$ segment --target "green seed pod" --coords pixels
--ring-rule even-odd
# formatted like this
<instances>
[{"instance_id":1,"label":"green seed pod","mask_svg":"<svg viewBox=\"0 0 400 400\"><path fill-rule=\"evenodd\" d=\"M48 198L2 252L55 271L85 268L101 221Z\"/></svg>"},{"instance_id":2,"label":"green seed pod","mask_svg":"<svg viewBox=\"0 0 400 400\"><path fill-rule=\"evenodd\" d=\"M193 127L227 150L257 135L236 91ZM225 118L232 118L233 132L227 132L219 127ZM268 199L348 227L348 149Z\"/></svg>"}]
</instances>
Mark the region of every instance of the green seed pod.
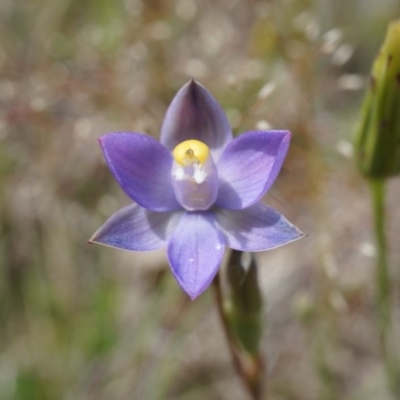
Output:
<instances>
[{"instance_id":1,"label":"green seed pod","mask_svg":"<svg viewBox=\"0 0 400 400\"><path fill-rule=\"evenodd\" d=\"M258 353L262 332L262 298L258 283L257 274L257 265L252 254L248 269L243 267L243 253L233 249L231 255L228 265L227 275L230 286L231 293L230 306L227 313L232 330L244 350L253 355Z\"/></svg>"},{"instance_id":2,"label":"green seed pod","mask_svg":"<svg viewBox=\"0 0 400 400\"><path fill-rule=\"evenodd\" d=\"M369 178L380 179L399 174L400 170L400 20L390 24L383 44L373 64L371 80L364 99L361 112L361 122L355 144L355 153L361 172Z\"/></svg>"}]
</instances>

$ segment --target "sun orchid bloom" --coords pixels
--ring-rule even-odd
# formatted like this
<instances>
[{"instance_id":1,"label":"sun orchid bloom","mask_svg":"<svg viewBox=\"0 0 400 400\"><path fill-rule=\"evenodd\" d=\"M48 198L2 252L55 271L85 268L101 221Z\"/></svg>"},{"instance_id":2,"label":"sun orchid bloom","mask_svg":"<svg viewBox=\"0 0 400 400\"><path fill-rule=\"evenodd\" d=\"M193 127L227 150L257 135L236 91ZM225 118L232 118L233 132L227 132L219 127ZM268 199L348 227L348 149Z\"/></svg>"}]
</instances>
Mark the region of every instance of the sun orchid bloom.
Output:
<instances>
[{"instance_id":1,"label":"sun orchid bloom","mask_svg":"<svg viewBox=\"0 0 400 400\"><path fill-rule=\"evenodd\" d=\"M218 103L205 87L192 80L179 90L168 109L161 129L160 142L145 134L132 132L121 132L106 134L99 139L106 161L115 179L134 203L114 213L91 238L90 242L132 251L149 251L167 247L168 260L175 278L184 291L193 299L200 295L210 284L215 276L223 259L225 247L250 252L269 250L301 238L303 234L280 214L260 201L276 179L288 150L291 133L287 131L249 131L234 139L226 116Z\"/></svg>"}]
</instances>

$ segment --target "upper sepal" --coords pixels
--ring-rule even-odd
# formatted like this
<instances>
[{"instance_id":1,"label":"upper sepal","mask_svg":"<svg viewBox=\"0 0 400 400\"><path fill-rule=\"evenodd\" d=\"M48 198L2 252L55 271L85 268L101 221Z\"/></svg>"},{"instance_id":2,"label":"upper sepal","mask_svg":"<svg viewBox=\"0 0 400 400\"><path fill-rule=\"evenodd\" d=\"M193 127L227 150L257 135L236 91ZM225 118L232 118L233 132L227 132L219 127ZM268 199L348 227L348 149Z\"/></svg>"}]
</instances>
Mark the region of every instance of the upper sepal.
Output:
<instances>
[{"instance_id":1,"label":"upper sepal","mask_svg":"<svg viewBox=\"0 0 400 400\"><path fill-rule=\"evenodd\" d=\"M232 138L231 128L224 112L216 100L206 88L193 79L181 88L173 99L168 109L162 126L160 140L167 148L171 151L180 143L186 140L195 139L205 143L210 149L215 162L218 160L222 151L225 146Z\"/></svg>"}]
</instances>

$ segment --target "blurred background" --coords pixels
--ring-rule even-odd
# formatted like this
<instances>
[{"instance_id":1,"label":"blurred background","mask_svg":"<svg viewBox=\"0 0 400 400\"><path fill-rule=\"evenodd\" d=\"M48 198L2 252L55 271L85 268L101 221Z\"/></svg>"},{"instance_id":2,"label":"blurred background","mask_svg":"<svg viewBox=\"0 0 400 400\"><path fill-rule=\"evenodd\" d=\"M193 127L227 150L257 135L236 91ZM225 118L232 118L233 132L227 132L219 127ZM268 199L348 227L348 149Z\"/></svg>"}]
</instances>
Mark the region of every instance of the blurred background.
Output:
<instances>
[{"instance_id":1,"label":"blurred background","mask_svg":"<svg viewBox=\"0 0 400 400\"><path fill-rule=\"evenodd\" d=\"M95 230L115 211L130 202L109 173L96 139L109 131L139 131L158 137L166 107L178 89L192 77L207 86L226 111L235 134L254 129L290 129L294 135L288 157L279 178L265 199L309 236L278 250L257 254L265 306L265 332L262 345L267 363L269 398L274 400L389 399L378 345L377 316L373 279L375 250L369 192L352 159L352 142L371 65L383 39L388 22L400 15L398 0L184 0L172 1L150 0L0 0L0 400L31 400L222 399L239 400L248 398L231 364L211 290L192 303L180 289L168 269L164 251L149 253L131 253L85 244ZM400 252L397 239L400 233L399 187L395 179L390 183L388 205L392 276L395 287L395 316L400 313L398 288ZM394 344L400 340L396 317L391 338Z\"/></svg>"}]
</instances>

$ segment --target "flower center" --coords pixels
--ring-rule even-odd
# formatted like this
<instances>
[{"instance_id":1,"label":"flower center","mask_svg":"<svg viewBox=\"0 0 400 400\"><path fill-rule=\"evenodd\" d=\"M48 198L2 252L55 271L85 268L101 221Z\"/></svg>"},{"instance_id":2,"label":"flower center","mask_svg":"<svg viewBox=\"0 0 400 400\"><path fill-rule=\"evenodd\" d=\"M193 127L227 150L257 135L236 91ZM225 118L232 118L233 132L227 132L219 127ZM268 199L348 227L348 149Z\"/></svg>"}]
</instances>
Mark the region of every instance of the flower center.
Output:
<instances>
[{"instance_id":1,"label":"flower center","mask_svg":"<svg viewBox=\"0 0 400 400\"><path fill-rule=\"evenodd\" d=\"M177 145L173 151L173 157L177 163L184 167L186 167L197 163L201 165L205 163L209 157L210 153L208 146L202 142L195 140L187 140Z\"/></svg>"},{"instance_id":2,"label":"flower center","mask_svg":"<svg viewBox=\"0 0 400 400\"><path fill-rule=\"evenodd\" d=\"M218 176L216 168L207 145L197 140L187 140L177 145L173 151L173 155L174 161L171 173L173 186L178 202L185 208L190 211L199 210L205 210L211 207L216 198L218 190Z\"/></svg>"}]
</instances>

